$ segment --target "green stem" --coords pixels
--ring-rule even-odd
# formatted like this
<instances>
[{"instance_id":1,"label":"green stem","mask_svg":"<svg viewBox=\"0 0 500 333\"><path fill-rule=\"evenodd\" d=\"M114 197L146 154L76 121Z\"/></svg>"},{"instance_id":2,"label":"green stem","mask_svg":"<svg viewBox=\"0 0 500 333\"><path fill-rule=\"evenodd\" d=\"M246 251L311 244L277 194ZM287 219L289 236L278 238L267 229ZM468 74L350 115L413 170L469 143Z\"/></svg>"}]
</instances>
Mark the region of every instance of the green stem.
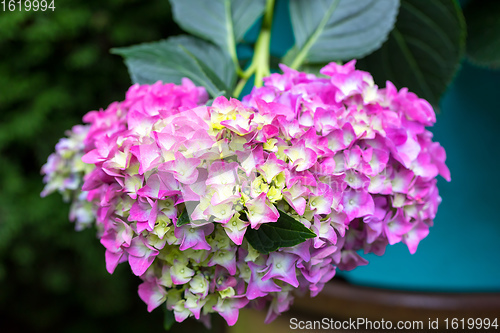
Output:
<instances>
[{"instance_id":1,"label":"green stem","mask_svg":"<svg viewBox=\"0 0 500 333\"><path fill-rule=\"evenodd\" d=\"M242 78L238 83L235 88L232 95L233 95L234 98L238 98L246 84L248 80L248 78Z\"/></svg>"},{"instance_id":2,"label":"green stem","mask_svg":"<svg viewBox=\"0 0 500 333\"><path fill-rule=\"evenodd\" d=\"M263 21L263 25L264 25L269 28L271 28L272 24L273 14L275 4L275 0L267 0L265 12L265 15Z\"/></svg>"},{"instance_id":3,"label":"green stem","mask_svg":"<svg viewBox=\"0 0 500 333\"><path fill-rule=\"evenodd\" d=\"M255 78L254 85L257 87L261 87L263 83L263 77L270 75L270 48L271 32L275 0L268 0L266 5L266 9L262 24L261 30L258 38L256 43L256 47L252 63L255 62L256 68Z\"/></svg>"},{"instance_id":4,"label":"green stem","mask_svg":"<svg viewBox=\"0 0 500 333\"><path fill-rule=\"evenodd\" d=\"M250 67L247 68L240 76L245 79L246 79L250 78L255 71L256 69L255 63L251 63Z\"/></svg>"},{"instance_id":5,"label":"green stem","mask_svg":"<svg viewBox=\"0 0 500 333\"><path fill-rule=\"evenodd\" d=\"M269 59L270 58L269 53L270 31L263 29L261 32L257 41L253 62L254 60L256 64L255 81L254 85L257 87L261 87L263 83L262 78L270 74Z\"/></svg>"},{"instance_id":6,"label":"green stem","mask_svg":"<svg viewBox=\"0 0 500 333\"><path fill-rule=\"evenodd\" d=\"M270 75L270 44L272 23L275 0L267 0L265 12L260 33L257 39L253 56L249 67L244 71L241 70L238 65L237 70L238 76L241 78L233 92L233 96L237 98L241 93L249 78L255 73L255 81L254 85L257 87L261 87L263 83L263 77ZM235 61L233 57L233 62Z\"/></svg>"}]
</instances>

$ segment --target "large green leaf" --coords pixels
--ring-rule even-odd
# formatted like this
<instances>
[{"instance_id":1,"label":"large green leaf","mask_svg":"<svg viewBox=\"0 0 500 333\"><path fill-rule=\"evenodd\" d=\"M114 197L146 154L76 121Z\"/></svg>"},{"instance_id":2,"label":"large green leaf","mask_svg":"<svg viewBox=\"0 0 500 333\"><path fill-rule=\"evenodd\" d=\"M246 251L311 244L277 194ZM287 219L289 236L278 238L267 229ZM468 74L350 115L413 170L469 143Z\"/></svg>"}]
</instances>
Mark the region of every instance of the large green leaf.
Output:
<instances>
[{"instance_id":1,"label":"large green leaf","mask_svg":"<svg viewBox=\"0 0 500 333\"><path fill-rule=\"evenodd\" d=\"M133 83L150 84L160 80L164 82L169 82L180 84L183 77L191 79L196 85L205 87L211 96L217 96L222 91L229 91L228 87L234 83L235 73L229 57L216 46L197 38L190 36L178 36L157 42L141 44L129 47L112 49L111 52L123 56L130 73Z\"/></svg>"},{"instance_id":2,"label":"large green leaf","mask_svg":"<svg viewBox=\"0 0 500 333\"><path fill-rule=\"evenodd\" d=\"M231 64L231 60L228 54L224 53L221 49L192 36L181 36L170 37L170 39L181 45L189 51L193 55L200 59L203 64L210 68L225 85L225 89L233 86L236 80L236 72L234 68Z\"/></svg>"},{"instance_id":3,"label":"large green leaf","mask_svg":"<svg viewBox=\"0 0 500 333\"><path fill-rule=\"evenodd\" d=\"M248 228L245 234L245 237L252 247L263 254L267 254L280 248L285 247L290 247L301 243L307 240L307 239L316 237L315 234L301 223L280 210L279 209L280 216L277 222L265 223L260 226L258 230Z\"/></svg>"},{"instance_id":4,"label":"large green leaf","mask_svg":"<svg viewBox=\"0 0 500 333\"><path fill-rule=\"evenodd\" d=\"M399 6L399 0L313 0L290 0L290 13L295 40L295 44L285 57L284 63L296 67L303 63L317 63L362 57L380 47L393 27Z\"/></svg>"},{"instance_id":5,"label":"large green leaf","mask_svg":"<svg viewBox=\"0 0 500 333\"><path fill-rule=\"evenodd\" d=\"M235 55L235 45L238 41L242 40L245 33L262 14L265 8L265 0L170 0L172 7L174 20L186 31L210 41L215 44L220 46L227 54Z\"/></svg>"},{"instance_id":6,"label":"large green leaf","mask_svg":"<svg viewBox=\"0 0 500 333\"><path fill-rule=\"evenodd\" d=\"M364 69L372 73L378 85L385 86L386 79L392 81L398 88L407 87L421 97L436 105L457 70L464 51L465 37L465 26L461 10L455 0L436 0L432 1L420 0L401 0L401 5L396 25L389 38L379 50L358 62L358 68Z\"/></svg>"},{"instance_id":7,"label":"large green leaf","mask_svg":"<svg viewBox=\"0 0 500 333\"><path fill-rule=\"evenodd\" d=\"M500 1L496 0L484 0L480 1L474 1L465 7L464 12L467 25L467 55L468 59L475 64L492 68L500 68Z\"/></svg>"}]
</instances>

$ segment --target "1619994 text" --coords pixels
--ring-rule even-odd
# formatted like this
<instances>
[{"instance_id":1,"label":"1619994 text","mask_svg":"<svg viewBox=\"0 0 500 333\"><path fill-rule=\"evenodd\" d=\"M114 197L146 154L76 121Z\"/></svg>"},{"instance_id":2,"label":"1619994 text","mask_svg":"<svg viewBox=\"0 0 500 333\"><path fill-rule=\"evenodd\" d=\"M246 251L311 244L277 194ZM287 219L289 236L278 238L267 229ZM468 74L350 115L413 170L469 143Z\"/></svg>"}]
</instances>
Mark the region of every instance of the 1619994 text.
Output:
<instances>
[{"instance_id":1,"label":"1619994 text","mask_svg":"<svg viewBox=\"0 0 500 333\"><path fill-rule=\"evenodd\" d=\"M55 11L56 7L55 6L55 0L2 0L0 3L0 7L4 12L25 11L44 11L42 12L49 11Z\"/></svg>"}]
</instances>

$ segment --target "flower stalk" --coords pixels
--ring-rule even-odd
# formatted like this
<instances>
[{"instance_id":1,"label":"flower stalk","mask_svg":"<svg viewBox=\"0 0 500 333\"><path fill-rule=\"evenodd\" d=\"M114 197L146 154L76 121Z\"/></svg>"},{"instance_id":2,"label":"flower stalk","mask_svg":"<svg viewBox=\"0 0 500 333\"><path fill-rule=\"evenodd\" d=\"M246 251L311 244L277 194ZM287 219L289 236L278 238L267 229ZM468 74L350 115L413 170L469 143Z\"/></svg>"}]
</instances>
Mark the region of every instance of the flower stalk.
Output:
<instances>
[{"instance_id":1,"label":"flower stalk","mask_svg":"<svg viewBox=\"0 0 500 333\"><path fill-rule=\"evenodd\" d=\"M253 75L255 75L254 84L255 87L261 87L263 84L263 77L270 75L270 50L271 32L275 0L268 0L266 6L265 12L260 32L255 45L255 50L249 67L244 71L238 70L239 66L237 68L238 76L241 78L232 94L235 98L239 97L249 78Z\"/></svg>"}]
</instances>

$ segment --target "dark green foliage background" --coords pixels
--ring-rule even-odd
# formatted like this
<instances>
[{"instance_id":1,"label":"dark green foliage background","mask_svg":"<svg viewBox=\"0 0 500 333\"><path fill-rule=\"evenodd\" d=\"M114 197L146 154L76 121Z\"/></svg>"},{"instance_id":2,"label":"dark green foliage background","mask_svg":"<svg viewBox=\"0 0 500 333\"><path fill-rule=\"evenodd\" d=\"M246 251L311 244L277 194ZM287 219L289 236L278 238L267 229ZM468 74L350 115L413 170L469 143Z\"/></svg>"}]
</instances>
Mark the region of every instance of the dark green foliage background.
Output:
<instances>
[{"instance_id":1,"label":"dark green foliage background","mask_svg":"<svg viewBox=\"0 0 500 333\"><path fill-rule=\"evenodd\" d=\"M43 199L38 196L43 187L39 170L65 130L78 123L86 112L104 107L115 100L122 100L131 81L120 57L109 53L110 48L157 40L181 32L172 21L168 1L112 0L55 0L56 11L52 12L0 12L0 332L122 332L137 331L162 332L163 313L158 308L150 315L136 293L140 279L134 277L126 265L120 265L112 276L105 270L104 249L95 237L95 230L74 231L74 225L68 222L68 204L63 204L59 193ZM200 324L192 323L194 331L201 329Z\"/></svg>"}]
</instances>

